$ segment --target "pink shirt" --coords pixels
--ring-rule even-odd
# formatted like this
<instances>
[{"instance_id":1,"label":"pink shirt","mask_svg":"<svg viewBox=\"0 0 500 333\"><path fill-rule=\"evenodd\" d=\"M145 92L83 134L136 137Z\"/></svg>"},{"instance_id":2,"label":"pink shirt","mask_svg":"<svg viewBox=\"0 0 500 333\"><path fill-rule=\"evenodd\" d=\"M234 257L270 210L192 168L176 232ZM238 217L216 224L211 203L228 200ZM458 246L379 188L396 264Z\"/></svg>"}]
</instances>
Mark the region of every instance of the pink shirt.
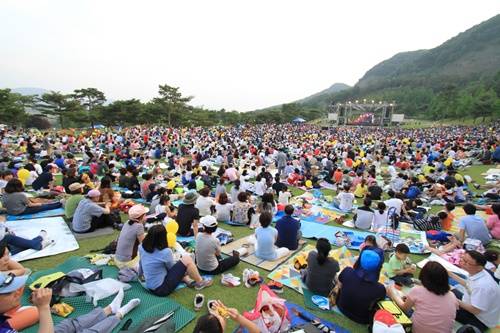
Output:
<instances>
[{"instance_id":1,"label":"pink shirt","mask_svg":"<svg viewBox=\"0 0 500 333\"><path fill-rule=\"evenodd\" d=\"M500 239L500 219L497 214L492 214L494 215L489 216L487 220L487 226L490 232L494 239Z\"/></svg>"},{"instance_id":2,"label":"pink shirt","mask_svg":"<svg viewBox=\"0 0 500 333\"><path fill-rule=\"evenodd\" d=\"M437 295L429 291L422 286L415 287L409 292L408 297L415 302L414 307L415 310L411 318L413 322L412 331L414 333L452 333L453 325L458 306L458 302L453 293L449 292L445 295Z\"/></svg>"}]
</instances>

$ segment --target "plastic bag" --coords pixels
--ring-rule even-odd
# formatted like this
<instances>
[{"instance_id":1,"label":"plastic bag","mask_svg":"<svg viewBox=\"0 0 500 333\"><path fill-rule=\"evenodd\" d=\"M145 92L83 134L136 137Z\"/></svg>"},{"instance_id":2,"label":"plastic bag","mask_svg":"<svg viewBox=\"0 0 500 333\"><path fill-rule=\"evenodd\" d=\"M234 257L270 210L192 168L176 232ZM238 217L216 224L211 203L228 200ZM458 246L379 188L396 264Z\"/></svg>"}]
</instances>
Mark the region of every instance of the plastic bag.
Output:
<instances>
[{"instance_id":1,"label":"plastic bag","mask_svg":"<svg viewBox=\"0 0 500 333\"><path fill-rule=\"evenodd\" d=\"M277 297L275 293L269 289L266 285L261 285L260 289L258 293L256 303L254 309L249 312L245 312L243 316L252 321L258 326L261 333L274 333L287 332L290 327L290 317L284 299Z\"/></svg>"},{"instance_id":2,"label":"plastic bag","mask_svg":"<svg viewBox=\"0 0 500 333\"><path fill-rule=\"evenodd\" d=\"M117 293L121 289L127 290L131 288L130 284L126 284L114 279L110 278L106 278L101 280L95 281L81 285L72 283L70 285L70 292L85 292L87 296L87 300L88 302L92 301L93 305L97 307L97 302L102 299L106 298Z\"/></svg>"}]
</instances>

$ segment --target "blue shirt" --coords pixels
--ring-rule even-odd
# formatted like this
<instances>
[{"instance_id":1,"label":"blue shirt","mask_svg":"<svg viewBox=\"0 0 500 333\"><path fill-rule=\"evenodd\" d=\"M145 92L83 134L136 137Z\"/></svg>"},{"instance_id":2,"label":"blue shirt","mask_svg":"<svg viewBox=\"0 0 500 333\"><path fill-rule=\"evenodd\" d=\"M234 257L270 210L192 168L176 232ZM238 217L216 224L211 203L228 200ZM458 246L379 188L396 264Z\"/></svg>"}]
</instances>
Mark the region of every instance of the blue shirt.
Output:
<instances>
[{"instance_id":1,"label":"blue shirt","mask_svg":"<svg viewBox=\"0 0 500 333\"><path fill-rule=\"evenodd\" d=\"M279 219L276 223L276 228L278 232L278 237L276 242L276 246L281 247L285 247L291 250L296 250L298 246L298 232L300 229L300 222L292 217L287 215L286 215Z\"/></svg>"},{"instance_id":2,"label":"blue shirt","mask_svg":"<svg viewBox=\"0 0 500 333\"><path fill-rule=\"evenodd\" d=\"M491 238L485 223L483 219L476 215L466 215L459 220L459 228L464 229L467 237L480 240L484 246L490 242Z\"/></svg>"},{"instance_id":3,"label":"blue shirt","mask_svg":"<svg viewBox=\"0 0 500 333\"><path fill-rule=\"evenodd\" d=\"M273 227L268 226L267 228L259 227L255 230L255 236L257 240L257 244L256 251L255 255L259 258L267 260L273 260L277 259L277 255L276 250L274 243L278 233L278 231Z\"/></svg>"},{"instance_id":4,"label":"blue shirt","mask_svg":"<svg viewBox=\"0 0 500 333\"><path fill-rule=\"evenodd\" d=\"M419 196L421 192L419 188L416 186L410 186L406 194L406 197L409 199L415 199Z\"/></svg>"},{"instance_id":5,"label":"blue shirt","mask_svg":"<svg viewBox=\"0 0 500 333\"><path fill-rule=\"evenodd\" d=\"M168 273L168 270L175 264L172 251L168 248L161 250L156 250L152 253L145 251L141 244L139 247L140 258L140 262L141 268L145 278L147 288L153 290L161 286L164 280Z\"/></svg>"},{"instance_id":6,"label":"blue shirt","mask_svg":"<svg viewBox=\"0 0 500 333\"><path fill-rule=\"evenodd\" d=\"M8 322L6 321L10 318L2 314L0 314L0 333L17 333L18 331L12 328Z\"/></svg>"}]
</instances>

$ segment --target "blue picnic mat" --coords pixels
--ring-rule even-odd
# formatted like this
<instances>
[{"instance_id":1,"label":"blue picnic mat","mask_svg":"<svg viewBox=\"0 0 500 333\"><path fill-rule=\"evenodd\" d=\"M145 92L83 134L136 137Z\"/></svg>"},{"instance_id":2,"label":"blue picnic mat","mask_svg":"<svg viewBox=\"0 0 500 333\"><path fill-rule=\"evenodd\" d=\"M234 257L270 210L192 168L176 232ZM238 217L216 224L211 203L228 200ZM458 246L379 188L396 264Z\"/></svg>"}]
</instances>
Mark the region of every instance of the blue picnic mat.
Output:
<instances>
[{"instance_id":1,"label":"blue picnic mat","mask_svg":"<svg viewBox=\"0 0 500 333\"><path fill-rule=\"evenodd\" d=\"M366 236L371 235L375 235L374 233L353 229L342 227L333 226L316 223L312 222L302 221L301 226L302 237L315 239L322 238L326 238L333 244L339 246L345 245L349 248L358 250L360 245L363 243ZM349 244L342 244L342 242L345 242L345 237L349 237Z\"/></svg>"},{"instance_id":2,"label":"blue picnic mat","mask_svg":"<svg viewBox=\"0 0 500 333\"><path fill-rule=\"evenodd\" d=\"M50 217L61 216L65 215L65 210L62 208L58 208L56 209L44 211L37 213L32 214L14 215L7 215L6 221L10 221L25 220L29 219L33 219Z\"/></svg>"}]
</instances>

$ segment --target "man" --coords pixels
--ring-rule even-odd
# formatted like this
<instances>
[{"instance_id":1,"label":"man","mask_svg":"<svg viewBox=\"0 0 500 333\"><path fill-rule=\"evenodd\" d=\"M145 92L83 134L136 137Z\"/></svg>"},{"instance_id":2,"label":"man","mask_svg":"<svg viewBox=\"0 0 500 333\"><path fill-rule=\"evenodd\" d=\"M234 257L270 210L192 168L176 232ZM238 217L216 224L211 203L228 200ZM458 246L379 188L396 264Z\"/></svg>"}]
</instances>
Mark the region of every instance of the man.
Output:
<instances>
[{"instance_id":1,"label":"man","mask_svg":"<svg viewBox=\"0 0 500 333\"><path fill-rule=\"evenodd\" d=\"M68 186L71 195L69 197L64 203L65 213L66 218L70 220L71 221L77 208L79 203L85 198L83 194L83 189L85 185L83 184L77 183L73 183Z\"/></svg>"},{"instance_id":2,"label":"man","mask_svg":"<svg viewBox=\"0 0 500 333\"><path fill-rule=\"evenodd\" d=\"M54 180L54 176L53 175L57 172L58 168L55 164L50 163L48 164L47 164L44 170L46 170L32 183L32 188L37 191L43 189L52 189Z\"/></svg>"},{"instance_id":3,"label":"man","mask_svg":"<svg viewBox=\"0 0 500 333\"><path fill-rule=\"evenodd\" d=\"M111 202L107 202L104 208L98 204L101 195L100 191L95 189L88 192L87 197L79 202L73 216L72 227L74 232L79 233L86 233L91 232L98 228L106 227L111 225L110 219L106 216L110 214L110 208Z\"/></svg>"},{"instance_id":4,"label":"man","mask_svg":"<svg viewBox=\"0 0 500 333\"><path fill-rule=\"evenodd\" d=\"M278 175L281 175L279 176L283 177L285 176L284 172L287 162L287 157L283 150L281 149L280 149L276 156L276 163L278 170Z\"/></svg>"},{"instance_id":5,"label":"man","mask_svg":"<svg viewBox=\"0 0 500 333\"><path fill-rule=\"evenodd\" d=\"M466 293L462 295L457 289L452 290L459 300L459 308L456 315L456 321L465 324L470 324L478 328L483 332L496 326L500 317L500 287L494 280L490 274L485 271L484 267L487 262L484 256L480 253L476 251L467 251L460 259L460 267L469 273L469 277L467 281L452 272L449 272L450 276L460 284L465 287Z\"/></svg>"},{"instance_id":6,"label":"man","mask_svg":"<svg viewBox=\"0 0 500 333\"><path fill-rule=\"evenodd\" d=\"M9 312L21 305L20 303L24 290L24 286L29 276L27 275L19 276L15 276L11 274L0 273L0 332L5 333L17 333L18 331L12 327L9 321L10 316ZM50 303L52 295L51 289L43 288L33 290L31 301L36 308L33 319L36 324L37 319L39 323L38 333L44 333L53 332L53 324L50 309ZM38 312L38 319L36 313L36 312Z\"/></svg>"},{"instance_id":7,"label":"man","mask_svg":"<svg viewBox=\"0 0 500 333\"><path fill-rule=\"evenodd\" d=\"M408 217L403 200L396 198L395 193L392 189L388 191L389 199L384 201L385 205L389 208L394 207L396 210L396 215L399 216L403 215Z\"/></svg>"},{"instance_id":8,"label":"man","mask_svg":"<svg viewBox=\"0 0 500 333\"><path fill-rule=\"evenodd\" d=\"M484 220L480 216L475 215L476 211L476 207L470 203L468 203L463 206L464 211L467 215L463 217L459 220L459 230L460 240L464 241L466 237L480 240L485 247L491 240L491 236L486 225Z\"/></svg>"},{"instance_id":9,"label":"man","mask_svg":"<svg viewBox=\"0 0 500 333\"><path fill-rule=\"evenodd\" d=\"M287 205L284 210L286 214L276 222L276 228L278 232L278 236L275 245L279 248L285 247L292 251L296 250L298 247L298 241L301 237L300 228L300 222L292 217L295 208L291 205Z\"/></svg>"},{"instance_id":10,"label":"man","mask_svg":"<svg viewBox=\"0 0 500 333\"><path fill-rule=\"evenodd\" d=\"M179 226L178 235L183 237L194 236L196 237L198 233L198 222L200 218L199 211L195 206L198 196L196 192L190 191L184 196L183 203L179 206L177 215L176 220Z\"/></svg>"}]
</instances>

